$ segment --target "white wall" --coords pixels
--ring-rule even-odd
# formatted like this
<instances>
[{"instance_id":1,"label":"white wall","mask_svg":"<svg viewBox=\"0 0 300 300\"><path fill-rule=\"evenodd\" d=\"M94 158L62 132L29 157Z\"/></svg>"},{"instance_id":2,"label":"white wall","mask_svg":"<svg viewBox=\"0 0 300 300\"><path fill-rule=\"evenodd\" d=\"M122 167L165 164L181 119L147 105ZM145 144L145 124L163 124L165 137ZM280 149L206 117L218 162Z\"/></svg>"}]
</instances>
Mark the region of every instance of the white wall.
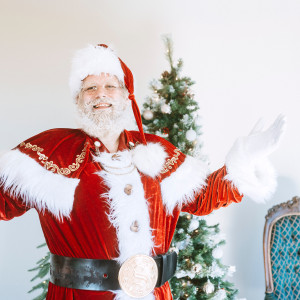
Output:
<instances>
[{"instance_id":1,"label":"white wall","mask_svg":"<svg viewBox=\"0 0 300 300\"><path fill-rule=\"evenodd\" d=\"M264 292L264 281L262 247L262 237L265 213L272 205L285 201L300 193L299 157L300 150L299 135L300 57L300 2L296 0L245 1L239 0L224 1L218 0L205 1L201 0L103 1L96 0L76 1L1 0L0 17L0 89L1 93L0 126L0 150L7 150L36 133L53 127L74 127L72 102L67 85L71 54L88 43L104 43L113 44L122 58L134 72L137 79L137 98L140 104L149 93L148 85L150 80L158 77L167 64L164 58L164 50L160 35L171 32L175 45L175 56L183 58L185 63L184 72L196 81L195 91L202 112L205 150L211 161L212 170L222 166L226 154L237 136L247 134L259 117L264 116L268 124L282 111L288 118L288 129L279 150L270 157L279 174L279 184L277 192L268 204L258 205L246 199L240 204L219 210L209 217L209 223L221 222L221 228L227 237L227 245L224 249L224 262L237 266L237 272L232 279L240 291L240 296L251 300L262 299ZM33 286L29 281L32 276L27 272L42 255L43 250L36 250L36 246L44 241L36 212L32 211L9 222L0 222L0 299L33 299L25 293Z\"/></svg>"}]
</instances>

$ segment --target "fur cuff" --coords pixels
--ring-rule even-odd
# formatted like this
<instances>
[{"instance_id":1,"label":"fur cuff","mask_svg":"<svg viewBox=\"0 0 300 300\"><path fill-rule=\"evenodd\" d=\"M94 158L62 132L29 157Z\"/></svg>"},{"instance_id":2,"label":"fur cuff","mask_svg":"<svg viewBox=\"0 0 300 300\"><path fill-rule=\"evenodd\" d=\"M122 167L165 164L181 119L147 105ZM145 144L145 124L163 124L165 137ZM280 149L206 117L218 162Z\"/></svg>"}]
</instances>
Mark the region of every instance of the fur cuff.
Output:
<instances>
[{"instance_id":1,"label":"fur cuff","mask_svg":"<svg viewBox=\"0 0 300 300\"><path fill-rule=\"evenodd\" d=\"M132 159L134 164L138 169L141 172L153 178L159 175L164 165L167 155L162 145L158 143L149 143L146 145L140 144L131 151L132 155Z\"/></svg>"},{"instance_id":2,"label":"fur cuff","mask_svg":"<svg viewBox=\"0 0 300 300\"><path fill-rule=\"evenodd\" d=\"M179 168L168 177L162 181L161 185L161 189L163 201L167 212L167 214L171 214L176 206L181 206L194 200L195 194L200 192L203 187L206 183L206 179L208 174L208 168L206 164L192 157L187 156L185 160L179 167Z\"/></svg>"},{"instance_id":3,"label":"fur cuff","mask_svg":"<svg viewBox=\"0 0 300 300\"><path fill-rule=\"evenodd\" d=\"M22 199L28 206L33 207L40 211L48 210L56 217L61 220L64 217L68 217L73 207L74 196L75 190L80 180L65 177L59 174L55 174L50 171L48 171L31 158L18 150L11 150L0 157L0 186L12 196Z\"/></svg>"},{"instance_id":4,"label":"fur cuff","mask_svg":"<svg viewBox=\"0 0 300 300\"><path fill-rule=\"evenodd\" d=\"M251 158L245 153L241 139L237 139L226 158L226 162L227 174L225 178L233 183L241 193L249 197L257 203L263 203L271 197L276 188L276 174L275 170L269 161L267 157L256 159Z\"/></svg>"},{"instance_id":5,"label":"fur cuff","mask_svg":"<svg viewBox=\"0 0 300 300\"><path fill-rule=\"evenodd\" d=\"M138 298L133 298L126 294L122 290L120 291L114 291L115 296L114 300L134 300ZM137 299L144 300L155 300L155 297L153 293L151 293L145 297L141 298L139 298Z\"/></svg>"}]
</instances>

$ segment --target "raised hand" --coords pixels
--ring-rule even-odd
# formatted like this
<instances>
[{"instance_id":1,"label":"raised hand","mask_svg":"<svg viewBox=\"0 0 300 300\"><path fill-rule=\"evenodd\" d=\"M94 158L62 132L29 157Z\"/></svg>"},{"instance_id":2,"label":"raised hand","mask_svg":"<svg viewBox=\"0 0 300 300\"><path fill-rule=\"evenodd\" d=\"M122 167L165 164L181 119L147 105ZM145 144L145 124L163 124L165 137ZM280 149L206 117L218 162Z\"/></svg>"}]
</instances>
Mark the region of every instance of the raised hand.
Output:
<instances>
[{"instance_id":1,"label":"raised hand","mask_svg":"<svg viewBox=\"0 0 300 300\"><path fill-rule=\"evenodd\" d=\"M244 136L237 139L227 155L226 160L227 174L225 178L229 180L238 188L241 193L248 196L257 202L263 202L271 197L276 188L276 172L267 157L277 148L286 128L286 119L283 115L279 115L272 125L264 131L262 120L259 120L248 136Z\"/></svg>"},{"instance_id":2,"label":"raised hand","mask_svg":"<svg viewBox=\"0 0 300 300\"><path fill-rule=\"evenodd\" d=\"M286 119L284 115L279 115L271 126L265 130L263 130L263 121L259 120L252 130L248 136L242 137L240 138L242 143L244 147L245 153L252 158L266 156L270 154L277 148L282 137L286 129Z\"/></svg>"}]
</instances>

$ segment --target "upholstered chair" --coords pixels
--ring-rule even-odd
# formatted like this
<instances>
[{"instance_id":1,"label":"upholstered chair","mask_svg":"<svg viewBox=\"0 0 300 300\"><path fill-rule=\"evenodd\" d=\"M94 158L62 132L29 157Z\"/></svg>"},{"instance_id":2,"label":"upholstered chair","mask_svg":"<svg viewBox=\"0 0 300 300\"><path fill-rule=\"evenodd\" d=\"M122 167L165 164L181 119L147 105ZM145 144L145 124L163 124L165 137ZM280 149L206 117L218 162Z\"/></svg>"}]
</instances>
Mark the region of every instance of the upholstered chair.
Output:
<instances>
[{"instance_id":1,"label":"upholstered chair","mask_svg":"<svg viewBox=\"0 0 300 300\"><path fill-rule=\"evenodd\" d=\"M264 231L263 242L264 261L266 288L265 300L295 300L300 299L300 198L295 196L292 200L282 203L271 208L266 216Z\"/></svg>"}]
</instances>

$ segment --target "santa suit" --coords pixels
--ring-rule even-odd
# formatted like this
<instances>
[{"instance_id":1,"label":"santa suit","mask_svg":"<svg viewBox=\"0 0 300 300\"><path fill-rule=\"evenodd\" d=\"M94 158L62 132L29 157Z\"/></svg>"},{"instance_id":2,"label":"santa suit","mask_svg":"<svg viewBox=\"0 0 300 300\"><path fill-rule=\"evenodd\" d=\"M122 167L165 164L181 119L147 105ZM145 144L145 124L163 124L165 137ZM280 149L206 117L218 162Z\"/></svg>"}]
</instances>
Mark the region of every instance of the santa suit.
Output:
<instances>
[{"instance_id":1,"label":"santa suit","mask_svg":"<svg viewBox=\"0 0 300 300\"><path fill-rule=\"evenodd\" d=\"M180 212L182 211L198 215L205 215L216 209L234 202L240 202L242 196L234 186L223 177L227 174L225 166L209 175L205 164L181 153L177 148L158 136L146 134L147 145L142 144L139 132L125 130L121 135L117 155L109 152L102 143L97 152L94 142L98 140L77 129L53 129L32 137L1 157L0 162L0 220L9 220L24 213L32 207L37 210L44 235L50 252L61 256L96 259L115 259L121 263L135 254L143 254L154 256L168 252ZM50 283L47 296L48 300L65 300L132 299L122 291L113 292L105 291L88 291L60 287ZM143 299L172 299L168 282ZM133 224L138 227L137 231L132 230ZM135 146L130 150L129 142Z\"/></svg>"}]
</instances>

